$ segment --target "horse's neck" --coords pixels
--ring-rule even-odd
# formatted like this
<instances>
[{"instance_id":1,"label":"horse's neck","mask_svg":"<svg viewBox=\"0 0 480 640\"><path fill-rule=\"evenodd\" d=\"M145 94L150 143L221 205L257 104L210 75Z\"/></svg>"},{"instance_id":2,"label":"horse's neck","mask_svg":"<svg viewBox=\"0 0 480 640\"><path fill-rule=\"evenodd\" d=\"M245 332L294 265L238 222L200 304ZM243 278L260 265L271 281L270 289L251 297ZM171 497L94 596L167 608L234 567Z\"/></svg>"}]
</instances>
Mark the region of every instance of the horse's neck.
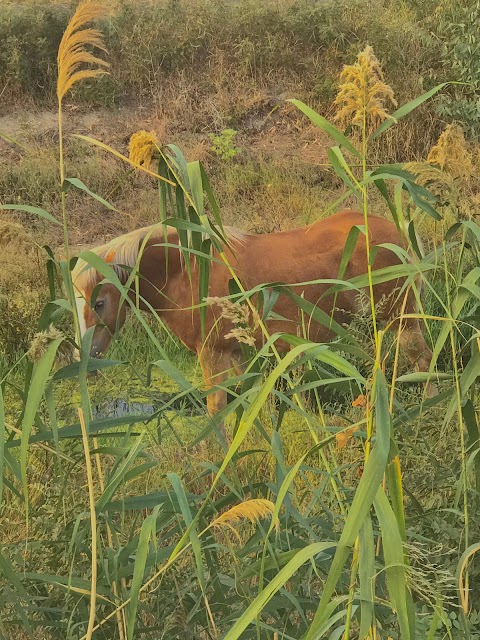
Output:
<instances>
[{"instance_id":1,"label":"horse's neck","mask_svg":"<svg viewBox=\"0 0 480 640\"><path fill-rule=\"evenodd\" d=\"M185 261L179 249L168 247L158 246L160 241L152 241L147 246L140 264L140 285L141 295L146 303L146 307L150 306L157 311L174 309L191 305L192 295L192 290L196 290L197 269L195 264L191 263L192 288L185 265ZM168 238L168 244L176 244L177 238Z\"/></svg>"}]
</instances>

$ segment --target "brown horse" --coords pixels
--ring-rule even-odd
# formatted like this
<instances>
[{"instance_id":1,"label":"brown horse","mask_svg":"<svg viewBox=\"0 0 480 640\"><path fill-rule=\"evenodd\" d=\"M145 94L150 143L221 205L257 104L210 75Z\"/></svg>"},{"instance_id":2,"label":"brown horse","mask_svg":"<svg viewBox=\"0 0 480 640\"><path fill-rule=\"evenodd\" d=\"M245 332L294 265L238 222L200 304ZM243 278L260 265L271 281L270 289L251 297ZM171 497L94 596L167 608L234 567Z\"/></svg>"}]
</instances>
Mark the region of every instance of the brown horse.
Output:
<instances>
[{"instance_id":1,"label":"brown horse","mask_svg":"<svg viewBox=\"0 0 480 640\"><path fill-rule=\"evenodd\" d=\"M94 250L97 255L111 264L124 284L129 272L121 267L139 267L138 287L132 286L128 294L144 310L154 309L174 334L192 351L198 354L207 389L221 385L241 351L239 340L245 340L245 326L239 329L231 312L216 304L208 305L204 333L202 339L198 294L199 269L195 258L190 260L191 280L185 267L185 253L180 252L178 235L175 229L158 224L134 231ZM310 226L288 231L259 235L247 234L231 228L226 229L230 247L224 250L228 260L246 291L258 285L275 282L290 285L337 278L346 240L352 227L364 224L363 214L344 210ZM107 282L101 286L93 304L90 304L93 290L104 278L95 270L79 260L75 268L73 276L81 332L95 325L91 357L98 357L106 351L112 336L124 323L127 306L116 286ZM275 316L266 322L269 333L299 334L316 342L323 342L332 337L327 327L304 315L290 296L280 294L273 308ZM324 295L332 285L326 282L299 286L295 291L342 325L348 324L359 310L358 291L350 290ZM396 253L379 245L388 243L405 247L405 241L391 222L379 217L369 217L369 246L378 248L372 269L377 270L401 263ZM403 284L403 278L373 285L375 303L387 299L377 317L381 322L416 312L415 297L410 286L404 295L392 295ZM422 371L428 371L432 353L425 342L417 318L405 319L401 339L401 346L410 363ZM229 296L228 284L232 276L227 266L215 260L210 263L209 297ZM364 234L360 233L343 276L345 280L367 273L367 260ZM217 389L207 395L208 410L212 415L226 405L226 391ZM248 339L260 346L264 338L258 327ZM278 348L283 351L289 345L279 342Z\"/></svg>"}]
</instances>

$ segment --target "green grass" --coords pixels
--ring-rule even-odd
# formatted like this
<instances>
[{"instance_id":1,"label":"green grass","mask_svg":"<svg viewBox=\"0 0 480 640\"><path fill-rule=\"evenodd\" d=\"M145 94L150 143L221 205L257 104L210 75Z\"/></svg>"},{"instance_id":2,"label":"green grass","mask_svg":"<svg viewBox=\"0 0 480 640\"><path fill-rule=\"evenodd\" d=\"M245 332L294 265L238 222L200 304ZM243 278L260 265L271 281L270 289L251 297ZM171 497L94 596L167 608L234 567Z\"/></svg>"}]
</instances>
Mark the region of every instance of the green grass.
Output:
<instances>
[{"instance_id":1,"label":"green grass","mask_svg":"<svg viewBox=\"0 0 480 640\"><path fill-rule=\"evenodd\" d=\"M323 349L297 341L289 353L249 354L256 379L229 377L228 442L223 442L205 408L205 392L197 360L154 319L134 310L107 357L125 363L105 368L95 378L51 362L62 338L54 334L34 364L24 357L49 290L43 256L19 230L30 226L34 244L58 241L57 232L21 213L14 242L4 229L0 284L9 301L0 308L1 471L3 486L0 562L0 636L87 640L88 621L95 613L95 638L250 638L365 639L373 626L377 640L479 640L478 558L461 568L461 555L480 539L478 441L478 278L480 259L480 230L474 220L462 221L455 234L446 231L457 218L453 202L443 208L444 222L432 222L428 196L408 175L403 192L394 167L388 167L391 200L365 184L371 162L421 148L394 139L425 127L425 108L408 128L401 119L377 145L367 138L367 122L348 143L342 132L314 115L319 128L294 127L301 117L290 112L287 118L300 141L295 158L264 148L280 142L270 129L266 139L243 130L238 139L239 151L230 159L205 158L224 221L259 231L291 228L321 218L340 195L364 211L366 226L371 213L397 217L412 216L425 240L426 256L417 263L427 268L421 313L430 343L436 347L433 368L442 374L437 397L426 399L422 375L415 375L396 354L397 338L375 326L376 308L368 293L373 277L365 279L364 308L348 329L355 348L341 335ZM201 88L210 98L190 117L191 129L244 117L251 82L255 88L302 73L305 88L318 86L318 65L329 59L330 71L353 59L365 37L374 35L376 51L399 76L400 97L421 81L409 68L435 52L419 52L412 62L407 55L417 32L414 9L380 2L364 13L364 2L313 5L301 2L260 5L249 3L196 5L196 20L180 21L178 13L192 6L145 4L140 15L127 3L107 27L107 44L120 64L106 84L98 84L97 100L107 103L124 90L152 98L151 71L136 67L152 39L159 43L150 60L154 70L160 55L170 82L182 77L185 87L202 72ZM158 219L163 186L129 173L113 159L65 137L66 176L78 175L94 191L111 200L117 211L101 209L98 201L72 189L61 199L54 146L40 144L33 134L31 150L0 173L0 181L8 198L66 213L63 232L73 246ZM162 170L190 172L192 187L179 189L168 213L185 217L186 226L198 221L200 191L213 212L209 185L197 164L177 157L179 167L164 157ZM0 23L12 37L7 60L11 74L32 36L49 32L45 9L28 7ZM27 76L12 77L9 91L23 95L31 78L42 79L46 90L34 99L48 99L55 78L47 64L41 77L35 64ZM341 165L301 157L299 150L328 138ZM56 297L65 307L71 276L63 255L56 255ZM214 86L196 57L207 48L206 64L217 63L227 40L230 50L215 74L227 84ZM72 337L72 313L56 314L49 306L42 317L42 329L51 322ZM458 607L457 570L471 586L468 612ZM38 66L51 59L50 43L38 44ZM112 117L109 143L123 149L115 131L122 120ZM116 400L126 403L134 414L111 415ZM199 150L207 131L183 137ZM59 12L54 25L59 41L68 12ZM77 85L76 98L89 99L91 86ZM89 435L83 438L77 411L81 406ZM312 48L323 53L312 64ZM324 30L314 28L318 18L324 19ZM301 298L297 302L307 315L310 311ZM189 113L190 93L182 104ZM225 112L210 110L218 102ZM230 526L217 522L221 513ZM201 218L207 234L210 220ZM244 100L232 108L240 92Z\"/></svg>"}]
</instances>

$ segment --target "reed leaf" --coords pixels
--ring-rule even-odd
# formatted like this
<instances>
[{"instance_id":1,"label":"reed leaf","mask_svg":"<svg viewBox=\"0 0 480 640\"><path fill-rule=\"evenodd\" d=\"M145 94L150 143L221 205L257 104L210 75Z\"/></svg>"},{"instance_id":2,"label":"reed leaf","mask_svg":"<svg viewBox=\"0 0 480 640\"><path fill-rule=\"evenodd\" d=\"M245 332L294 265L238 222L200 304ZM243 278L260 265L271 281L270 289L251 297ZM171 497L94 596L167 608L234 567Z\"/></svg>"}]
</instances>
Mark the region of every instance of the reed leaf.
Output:
<instances>
[{"instance_id":1,"label":"reed leaf","mask_svg":"<svg viewBox=\"0 0 480 640\"><path fill-rule=\"evenodd\" d=\"M0 504L2 503L3 497L4 473L5 455L4 457L6 436L5 413L5 409L3 395L3 389L0 383Z\"/></svg>"},{"instance_id":2,"label":"reed leaf","mask_svg":"<svg viewBox=\"0 0 480 640\"><path fill-rule=\"evenodd\" d=\"M372 524L370 514L365 519L359 534L359 547L358 551L359 565L359 575L360 589L359 593L360 605L360 623L359 640L366 640L370 635L374 620L375 573L375 548Z\"/></svg>"},{"instance_id":3,"label":"reed leaf","mask_svg":"<svg viewBox=\"0 0 480 640\"><path fill-rule=\"evenodd\" d=\"M29 439L35 418L37 412L53 365L58 348L63 340L63 336L52 340L40 360L35 364L32 377L25 404L24 413L22 423L22 430L20 446L20 461L21 475L25 499L27 524L29 511L28 506L28 495L27 466Z\"/></svg>"},{"instance_id":4,"label":"reed leaf","mask_svg":"<svg viewBox=\"0 0 480 640\"><path fill-rule=\"evenodd\" d=\"M262 610L273 596L292 576L304 563L313 558L320 553L335 547L335 543L325 542L318 542L307 546L296 553L294 557L287 563L271 581L267 586L255 599L224 637L224 640L237 640L249 625Z\"/></svg>"},{"instance_id":5,"label":"reed leaf","mask_svg":"<svg viewBox=\"0 0 480 640\"><path fill-rule=\"evenodd\" d=\"M326 607L333 593L351 549L360 530L369 512L381 483L387 464L390 446L390 439L391 421L388 402L388 395L385 377L379 369L375 378L375 407L377 432L376 443L366 463L360 482L356 491L345 522L315 616L309 630L305 636L306 640L318 640L321 635L321 631L326 621L325 615Z\"/></svg>"},{"instance_id":6,"label":"reed leaf","mask_svg":"<svg viewBox=\"0 0 480 640\"><path fill-rule=\"evenodd\" d=\"M411 630L407 600L408 587L406 581L406 574L404 562L403 540L392 508L382 488L380 488L375 499L375 509L382 534L382 540L384 552L385 565L392 608L396 613L399 623L402 640L411 640Z\"/></svg>"},{"instance_id":7,"label":"reed leaf","mask_svg":"<svg viewBox=\"0 0 480 640\"><path fill-rule=\"evenodd\" d=\"M133 640L134 636L135 627L140 591L142 585L150 547L150 540L155 541L156 531L156 525L160 506L156 505L152 513L146 517L142 524L135 554L135 560L132 581L130 588L130 603L128 608L127 629L127 640Z\"/></svg>"}]
</instances>

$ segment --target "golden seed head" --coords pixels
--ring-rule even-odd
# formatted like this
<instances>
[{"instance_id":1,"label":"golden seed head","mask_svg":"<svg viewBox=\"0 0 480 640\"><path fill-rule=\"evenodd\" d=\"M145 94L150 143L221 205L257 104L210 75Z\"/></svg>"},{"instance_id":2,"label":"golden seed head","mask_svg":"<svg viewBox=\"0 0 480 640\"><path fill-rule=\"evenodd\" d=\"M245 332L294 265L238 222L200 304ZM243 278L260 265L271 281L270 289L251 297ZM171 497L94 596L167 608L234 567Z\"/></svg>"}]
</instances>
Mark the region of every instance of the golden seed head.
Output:
<instances>
[{"instance_id":1,"label":"golden seed head","mask_svg":"<svg viewBox=\"0 0 480 640\"><path fill-rule=\"evenodd\" d=\"M57 95L59 102L75 83L83 79L96 77L107 73L108 63L87 50L85 46L90 46L106 52L101 32L96 29L84 27L92 21L106 17L109 13L104 5L91 0L87 0L79 4L64 33L58 49L57 62L58 66ZM94 68L79 68L83 65L90 65Z\"/></svg>"},{"instance_id":2,"label":"golden seed head","mask_svg":"<svg viewBox=\"0 0 480 640\"><path fill-rule=\"evenodd\" d=\"M462 129L457 124L451 124L446 127L445 131L441 134L437 143L428 154L426 161L406 163L404 168L416 176L417 183L428 188L439 200L440 204L444 205L448 203L460 214L468 217L477 209L480 199L476 177L476 162L466 143Z\"/></svg>"},{"instance_id":3,"label":"golden seed head","mask_svg":"<svg viewBox=\"0 0 480 640\"><path fill-rule=\"evenodd\" d=\"M247 304L235 303L230 300L217 297L207 297L205 300L206 303L211 305L215 304L219 306L221 310L221 317L231 322L234 326L224 337L228 339L232 338L239 342L254 347L256 343L254 337L254 333L259 324L260 319L256 310L253 314L253 322L250 322L251 314Z\"/></svg>"},{"instance_id":4,"label":"golden seed head","mask_svg":"<svg viewBox=\"0 0 480 640\"><path fill-rule=\"evenodd\" d=\"M212 524L212 526L228 526L234 523L245 520L249 520L253 524L260 519L272 515L274 511L275 507L274 503L266 499L253 499L251 500L247 500L233 507L219 516Z\"/></svg>"},{"instance_id":5,"label":"golden seed head","mask_svg":"<svg viewBox=\"0 0 480 640\"><path fill-rule=\"evenodd\" d=\"M159 146L155 132L148 132L144 130L140 130L131 136L129 144L129 157L132 162L136 164L146 166L144 167L149 168L155 155L159 151Z\"/></svg>"},{"instance_id":6,"label":"golden seed head","mask_svg":"<svg viewBox=\"0 0 480 640\"><path fill-rule=\"evenodd\" d=\"M58 348L56 356L56 365L60 367L68 364L73 361L73 347L70 342L66 341L63 333L57 328L50 324L48 329L35 334L31 342L27 355L32 362L38 362L45 354L51 343L56 340L62 339L62 342Z\"/></svg>"},{"instance_id":7,"label":"golden seed head","mask_svg":"<svg viewBox=\"0 0 480 640\"><path fill-rule=\"evenodd\" d=\"M440 136L438 142L431 150L427 158L427 163L434 165L438 165L441 169L447 172L454 177L471 177L473 170L473 165L471 156L468 149L462 129L456 124L450 124Z\"/></svg>"},{"instance_id":8,"label":"golden seed head","mask_svg":"<svg viewBox=\"0 0 480 640\"><path fill-rule=\"evenodd\" d=\"M387 118L391 118L387 110L387 104L396 105L392 88L384 82L383 73L379 62L375 55L371 46L367 46L358 56L355 64L345 66L340 75L341 82L335 102L339 109L334 119L343 123L361 124L365 121L367 128L371 128Z\"/></svg>"}]
</instances>

